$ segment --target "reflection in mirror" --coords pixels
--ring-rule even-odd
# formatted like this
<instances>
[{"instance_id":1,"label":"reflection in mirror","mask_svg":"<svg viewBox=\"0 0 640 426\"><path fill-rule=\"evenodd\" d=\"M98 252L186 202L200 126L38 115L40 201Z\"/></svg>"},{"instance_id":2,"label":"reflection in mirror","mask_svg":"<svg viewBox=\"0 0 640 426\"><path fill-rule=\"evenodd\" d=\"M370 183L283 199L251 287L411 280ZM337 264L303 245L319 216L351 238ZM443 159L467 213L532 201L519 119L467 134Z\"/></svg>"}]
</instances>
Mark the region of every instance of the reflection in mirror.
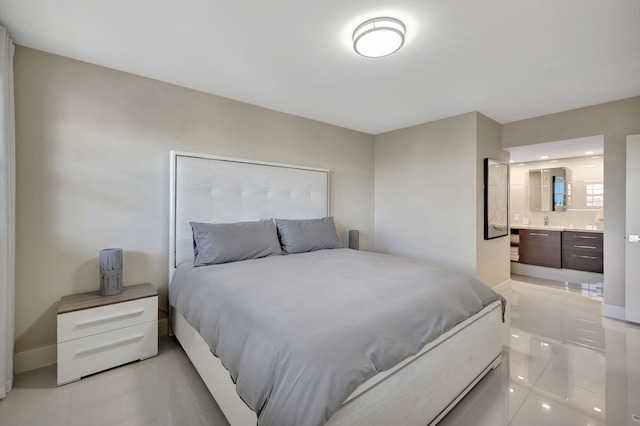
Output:
<instances>
[{"instance_id":1,"label":"reflection in mirror","mask_svg":"<svg viewBox=\"0 0 640 426\"><path fill-rule=\"evenodd\" d=\"M558 168L538 169L533 169L529 171L529 196L530 200L529 207L531 211L567 211L567 197L568 193L567 184L569 169L562 167Z\"/></svg>"},{"instance_id":2,"label":"reflection in mirror","mask_svg":"<svg viewBox=\"0 0 640 426\"><path fill-rule=\"evenodd\" d=\"M566 182L564 176L555 176L553 183L553 211L566 211L567 206L566 199L567 195L566 190Z\"/></svg>"},{"instance_id":3,"label":"reflection in mirror","mask_svg":"<svg viewBox=\"0 0 640 426\"><path fill-rule=\"evenodd\" d=\"M604 182L601 180L589 180L587 181L575 181L567 183L567 210L598 210L604 206Z\"/></svg>"},{"instance_id":4,"label":"reflection in mirror","mask_svg":"<svg viewBox=\"0 0 640 426\"><path fill-rule=\"evenodd\" d=\"M486 158L484 164L484 168L485 174L484 178L485 196L485 239L490 239L508 235L508 203L509 181L509 167L507 164Z\"/></svg>"}]
</instances>

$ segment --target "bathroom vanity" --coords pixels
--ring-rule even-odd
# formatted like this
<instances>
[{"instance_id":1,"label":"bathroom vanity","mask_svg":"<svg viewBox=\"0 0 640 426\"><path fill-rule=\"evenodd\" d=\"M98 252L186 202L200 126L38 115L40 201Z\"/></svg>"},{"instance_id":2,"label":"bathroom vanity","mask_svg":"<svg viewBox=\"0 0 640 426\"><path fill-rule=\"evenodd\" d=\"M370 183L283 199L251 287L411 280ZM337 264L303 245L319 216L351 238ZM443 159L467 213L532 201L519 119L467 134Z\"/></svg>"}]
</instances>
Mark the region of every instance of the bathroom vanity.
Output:
<instances>
[{"instance_id":1,"label":"bathroom vanity","mask_svg":"<svg viewBox=\"0 0 640 426\"><path fill-rule=\"evenodd\" d=\"M557 226L551 227L518 227L512 226L511 230L512 238L512 246L517 246L519 263L560 269L560 268L599 273L603 273L603 237L602 230L594 230L567 228Z\"/></svg>"}]
</instances>

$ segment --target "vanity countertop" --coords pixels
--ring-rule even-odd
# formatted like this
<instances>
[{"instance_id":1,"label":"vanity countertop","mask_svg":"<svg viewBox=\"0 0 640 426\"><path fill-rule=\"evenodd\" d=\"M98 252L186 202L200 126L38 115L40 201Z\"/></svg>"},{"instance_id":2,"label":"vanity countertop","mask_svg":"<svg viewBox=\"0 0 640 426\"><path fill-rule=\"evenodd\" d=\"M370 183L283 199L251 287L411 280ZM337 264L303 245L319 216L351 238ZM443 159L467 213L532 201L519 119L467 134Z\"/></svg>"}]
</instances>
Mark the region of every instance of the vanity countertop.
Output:
<instances>
[{"instance_id":1,"label":"vanity countertop","mask_svg":"<svg viewBox=\"0 0 640 426\"><path fill-rule=\"evenodd\" d=\"M523 229L544 230L561 231L578 232L582 232L603 233L603 229L590 229L579 227L575 227L552 225L546 225L548 226L540 225L529 225L515 224L511 224L510 227L514 229Z\"/></svg>"}]
</instances>

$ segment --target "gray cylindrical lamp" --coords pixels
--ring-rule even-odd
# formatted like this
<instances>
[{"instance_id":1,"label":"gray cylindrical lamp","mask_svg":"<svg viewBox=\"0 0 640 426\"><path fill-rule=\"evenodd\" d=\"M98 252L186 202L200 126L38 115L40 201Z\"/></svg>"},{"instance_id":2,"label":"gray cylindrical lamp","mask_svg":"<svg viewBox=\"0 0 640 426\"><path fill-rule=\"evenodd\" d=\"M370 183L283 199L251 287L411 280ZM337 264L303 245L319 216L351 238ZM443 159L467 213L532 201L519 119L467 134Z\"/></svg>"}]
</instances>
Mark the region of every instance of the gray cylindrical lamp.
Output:
<instances>
[{"instance_id":1,"label":"gray cylindrical lamp","mask_svg":"<svg viewBox=\"0 0 640 426\"><path fill-rule=\"evenodd\" d=\"M108 248L100 251L100 295L105 296L113 295L121 293L123 290L123 275L122 271L123 261L123 252L121 248Z\"/></svg>"},{"instance_id":2,"label":"gray cylindrical lamp","mask_svg":"<svg viewBox=\"0 0 640 426\"><path fill-rule=\"evenodd\" d=\"M350 249L359 250L359 231L357 230L349 230L349 247Z\"/></svg>"}]
</instances>

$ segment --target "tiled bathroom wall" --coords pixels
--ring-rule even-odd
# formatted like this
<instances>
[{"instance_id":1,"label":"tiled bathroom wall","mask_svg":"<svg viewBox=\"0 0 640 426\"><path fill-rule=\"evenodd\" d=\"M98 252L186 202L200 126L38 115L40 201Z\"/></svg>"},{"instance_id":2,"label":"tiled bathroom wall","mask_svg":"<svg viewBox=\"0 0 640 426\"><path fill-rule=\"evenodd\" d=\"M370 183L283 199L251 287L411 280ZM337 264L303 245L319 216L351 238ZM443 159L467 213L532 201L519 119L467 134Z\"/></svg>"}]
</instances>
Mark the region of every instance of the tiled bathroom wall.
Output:
<instances>
[{"instance_id":1,"label":"tiled bathroom wall","mask_svg":"<svg viewBox=\"0 0 640 426\"><path fill-rule=\"evenodd\" d=\"M510 164L510 225L522 225L525 217L529 218L529 225L544 225L544 216L549 217L549 226L559 226L581 228L596 227L602 230L603 222L595 220L603 200L607 196L603 192L603 156L601 155L522 163L516 164ZM533 212L529 210L529 170L536 169L552 168L565 167L570 170L567 177L567 186L568 196L567 211L563 212Z\"/></svg>"}]
</instances>

